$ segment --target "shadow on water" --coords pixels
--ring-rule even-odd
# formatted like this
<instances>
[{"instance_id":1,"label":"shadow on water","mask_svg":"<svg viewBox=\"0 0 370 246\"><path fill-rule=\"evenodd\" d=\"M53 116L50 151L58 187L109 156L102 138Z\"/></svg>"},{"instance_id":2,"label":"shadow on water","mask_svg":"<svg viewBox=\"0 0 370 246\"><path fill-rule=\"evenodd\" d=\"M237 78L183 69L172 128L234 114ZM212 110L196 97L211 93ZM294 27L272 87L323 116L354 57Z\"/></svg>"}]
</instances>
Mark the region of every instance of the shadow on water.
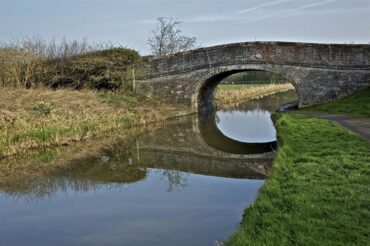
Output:
<instances>
[{"instance_id":1,"label":"shadow on water","mask_svg":"<svg viewBox=\"0 0 370 246\"><path fill-rule=\"evenodd\" d=\"M43 174L20 179L4 184L0 183L0 216L5 227L0 227L0 245L26 245L28 241L36 245L115 245L123 242L128 245L212 245L215 240L225 240L238 224L242 215L244 208L254 200L270 167L276 146L276 138L274 134L260 138L249 138L248 128L256 127L253 120L270 121L261 132L274 131L269 115L278 105L287 100L284 95L276 95L202 115L185 117L155 129L142 131L124 138L110 139L100 147L68 159L66 164L58 165ZM48 154L47 158L41 154L29 160L42 166L52 162L52 155L61 158L63 149L55 150L59 155ZM229 124L237 120L239 124Z\"/></svg>"}]
</instances>

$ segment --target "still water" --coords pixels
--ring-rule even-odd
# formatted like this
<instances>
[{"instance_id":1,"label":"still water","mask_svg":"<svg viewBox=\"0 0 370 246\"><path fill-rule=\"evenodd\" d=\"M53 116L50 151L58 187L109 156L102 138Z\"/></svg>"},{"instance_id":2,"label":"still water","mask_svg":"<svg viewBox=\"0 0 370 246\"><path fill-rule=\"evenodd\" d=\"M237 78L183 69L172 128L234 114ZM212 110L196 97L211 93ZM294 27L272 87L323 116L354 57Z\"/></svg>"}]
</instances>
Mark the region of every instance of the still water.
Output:
<instances>
[{"instance_id":1,"label":"still water","mask_svg":"<svg viewBox=\"0 0 370 246\"><path fill-rule=\"evenodd\" d=\"M0 185L0 245L208 245L215 245L216 241L225 241L240 223L244 208L254 201L271 164L276 136L269 114L280 104L295 99L294 93L284 93L236 105L202 117L190 116L154 129L111 140L99 147L78 155L65 151L64 156L65 164L43 175L31 178L20 179L13 183ZM63 151L59 150L58 155L49 151L33 156L33 161L47 164L56 157L63 158Z\"/></svg>"}]
</instances>

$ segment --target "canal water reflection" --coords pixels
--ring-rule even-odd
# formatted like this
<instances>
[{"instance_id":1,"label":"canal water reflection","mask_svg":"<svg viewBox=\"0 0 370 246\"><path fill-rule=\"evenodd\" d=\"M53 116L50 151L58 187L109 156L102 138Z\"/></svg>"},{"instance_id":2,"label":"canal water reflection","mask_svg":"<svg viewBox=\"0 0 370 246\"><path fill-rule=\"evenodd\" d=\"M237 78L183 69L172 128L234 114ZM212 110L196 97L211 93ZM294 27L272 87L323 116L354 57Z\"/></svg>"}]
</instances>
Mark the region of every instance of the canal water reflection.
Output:
<instances>
[{"instance_id":1,"label":"canal water reflection","mask_svg":"<svg viewBox=\"0 0 370 246\"><path fill-rule=\"evenodd\" d=\"M20 180L0 186L0 245L206 245L214 245L215 241L224 241L238 225L245 207L254 201L270 166L276 144L275 132L269 115L279 104L292 100L294 94L285 93L267 97L238 105L199 117L195 116L185 117L175 122L171 122L162 127L151 130L122 139L116 139L98 150L68 160L68 164L52 170L45 175ZM36 161L48 163L49 159L39 154ZM255 134L256 128L260 133Z\"/></svg>"}]
</instances>

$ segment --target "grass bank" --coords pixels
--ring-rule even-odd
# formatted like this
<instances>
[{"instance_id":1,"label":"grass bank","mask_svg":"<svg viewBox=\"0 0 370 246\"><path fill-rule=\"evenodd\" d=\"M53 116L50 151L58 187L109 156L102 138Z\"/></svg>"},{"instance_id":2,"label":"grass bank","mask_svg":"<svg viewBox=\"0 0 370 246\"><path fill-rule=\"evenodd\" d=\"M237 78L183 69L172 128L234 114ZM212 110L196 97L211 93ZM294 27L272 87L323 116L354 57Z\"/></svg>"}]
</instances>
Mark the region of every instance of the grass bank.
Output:
<instances>
[{"instance_id":1,"label":"grass bank","mask_svg":"<svg viewBox=\"0 0 370 246\"><path fill-rule=\"evenodd\" d=\"M279 140L282 146L278 151L272 170L255 203L246 210L239 229L230 238L226 245L367 245L369 241L370 217L370 144L356 135L332 122L300 115L286 114L276 114L274 118Z\"/></svg>"},{"instance_id":2,"label":"grass bank","mask_svg":"<svg viewBox=\"0 0 370 246\"><path fill-rule=\"evenodd\" d=\"M229 84L221 84L217 86L215 97L217 104L222 105L239 102L251 99L258 98L273 94L290 90L294 90L293 84L289 83L285 83L283 84L242 84L244 85L239 84L235 85Z\"/></svg>"},{"instance_id":3,"label":"grass bank","mask_svg":"<svg viewBox=\"0 0 370 246\"><path fill-rule=\"evenodd\" d=\"M149 100L138 96L132 93L134 77L140 73L141 58L138 52L122 47L102 44L90 46L86 41L75 41L49 42L35 37L9 43L0 43L0 158L7 157L41 147L58 146L80 141L117 129L127 129L136 125L144 125L148 123L163 120L179 111L165 105L160 105L153 100Z\"/></svg>"},{"instance_id":4,"label":"grass bank","mask_svg":"<svg viewBox=\"0 0 370 246\"><path fill-rule=\"evenodd\" d=\"M331 113L340 114L344 114L358 116L370 117L370 87L365 89L343 98L332 102L321 105L311 107L303 109L305 111L313 111Z\"/></svg>"},{"instance_id":5,"label":"grass bank","mask_svg":"<svg viewBox=\"0 0 370 246\"><path fill-rule=\"evenodd\" d=\"M90 90L79 90L65 89L53 90L46 88L22 89L18 89L0 88L0 157L6 157L21 153L36 148L63 145L84 140L111 131L119 129L126 129L136 125L143 125L153 122L159 121L176 115L179 110L165 105L158 105L156 102L127 93L99 92L94 92Z\"/></svg>"}]
</instances>

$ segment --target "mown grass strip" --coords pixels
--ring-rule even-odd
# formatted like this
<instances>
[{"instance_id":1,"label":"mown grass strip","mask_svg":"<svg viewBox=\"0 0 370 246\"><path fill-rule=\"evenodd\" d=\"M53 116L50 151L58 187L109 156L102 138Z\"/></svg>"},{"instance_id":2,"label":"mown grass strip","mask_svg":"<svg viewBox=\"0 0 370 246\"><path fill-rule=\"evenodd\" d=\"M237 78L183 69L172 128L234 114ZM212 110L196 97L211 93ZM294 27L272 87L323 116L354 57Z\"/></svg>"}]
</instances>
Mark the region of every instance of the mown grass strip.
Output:
<instances>
[{"instance_id":1,"label":"mown grass strip","mask_svg":"<svg viewBox=\"0 0 370 246\"><path fill-rule=\"evenodd\" d=\"M350 115L359 116L370 117L370 87L343 98L332 102L321 105L310 107L302 110L309 111L314 111L330 113L341 114L346 114Z\"/></svg>"},{"instance_id":2,"label":"mown grass strip","mask_svg":"<svg viewBox=\"0 0 370 246\"><path fill-rule=\"evenodd\" d=\"M226 245L367 245L370 238L370 144L356 135L332 122L300 115L282 114L275 114L274 118L281 147L278 152L272 170L255 203L246 210L239 229L230 238Z\"/></svg>"}]
</instances>

